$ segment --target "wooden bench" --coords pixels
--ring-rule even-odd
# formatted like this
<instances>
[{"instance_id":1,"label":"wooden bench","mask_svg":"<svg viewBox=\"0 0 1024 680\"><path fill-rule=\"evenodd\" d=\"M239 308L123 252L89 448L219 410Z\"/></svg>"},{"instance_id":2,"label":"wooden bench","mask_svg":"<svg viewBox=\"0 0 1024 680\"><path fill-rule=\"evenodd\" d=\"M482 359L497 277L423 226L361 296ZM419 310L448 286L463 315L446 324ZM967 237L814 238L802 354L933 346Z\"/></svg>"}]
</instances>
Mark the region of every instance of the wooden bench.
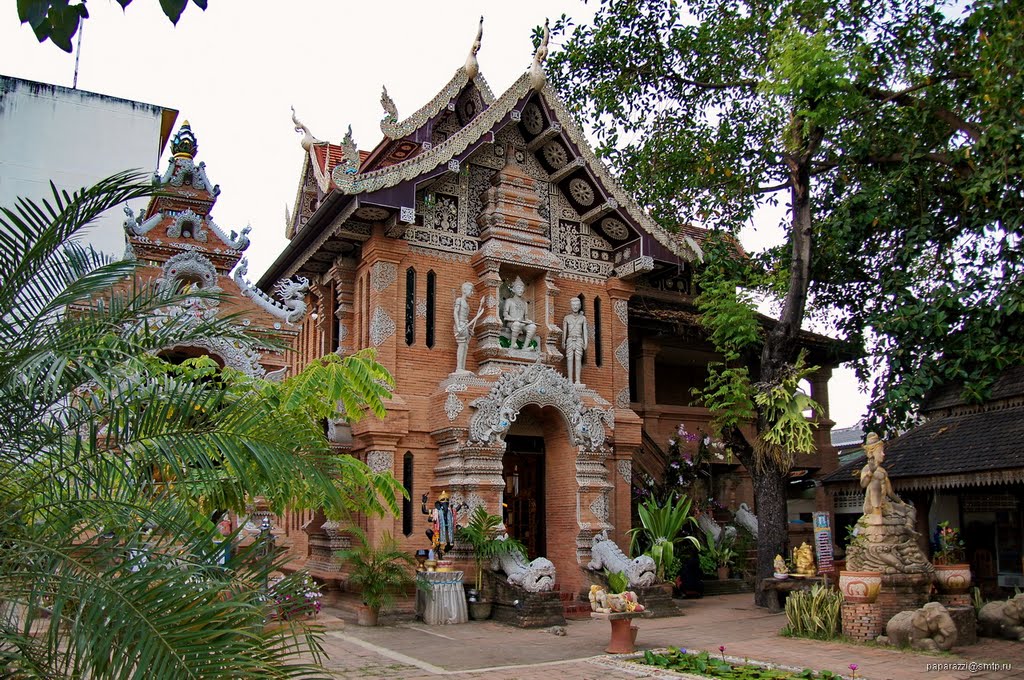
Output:
<instances>
[{"instance_id":1,"label":"wooden bench","mask_svg":"<svg viewBox=\"0 0 1024 680\"><path fill-rule=\"evenodd\" d=\"M766 578L761 580L761 589L766 592L769 611L774 612L779 612L783 610L785 598L789 593L800 590L810 590L813 585L823 583L822 578L800 578L792 577L785 579Z\"/></svg>"},{"instance_id":2,"label":"wooden bench","mask_svg":"<svg viewBox=\"0 0 1024 680\"><path fill-rule=\"evenodd\" d=\"M633 619L651 616L651 612L645 611L641 612L612 612L608 613L598 612L591 612L591 618L609 621L611 626L610 642L605 651L610 654L629 654L635 652L635 641L638 627L631 625Z\"/></svg>"}]
</instances>

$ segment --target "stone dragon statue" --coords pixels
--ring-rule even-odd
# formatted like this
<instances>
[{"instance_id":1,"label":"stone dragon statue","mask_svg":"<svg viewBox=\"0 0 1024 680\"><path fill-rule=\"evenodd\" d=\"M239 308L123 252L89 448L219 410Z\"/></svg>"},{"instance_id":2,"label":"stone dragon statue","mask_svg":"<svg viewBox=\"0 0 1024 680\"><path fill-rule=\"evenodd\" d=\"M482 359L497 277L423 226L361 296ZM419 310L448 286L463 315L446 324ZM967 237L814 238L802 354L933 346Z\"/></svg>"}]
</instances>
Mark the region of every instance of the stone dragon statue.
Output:
<instances>
[{"instance_id":1,"label":"stone dragon statue","mask_svg":"<svg viewBox=\"0 0 1024 680\"><path fill-rule=\"evenodd\" d=\"M554 564L546 558L540 556L529 563L519 552L513 551L495 557L492 561L491 566L492 571L502 570L507 576L507 582L511 585L518 586L529 592L544 592L553 590L555 582L556 572ZM508 538L506 534L503 538Z\"/></svg>"},{"instance_id":2,"label":"stone dragon statue","mask_svg":"<svg viewBox=\"0 0 1024 680\"><path fill-rule=\"evenodd\" d=\"M592 538L592 559L587 566L589 570L607 570L611 572L621 572L625 574L631 587L648 587L654 585L657 580L656 565L653 559L645 554L631 560L622 551L615 542L609 539L606 530Z\"/></svg>"}]
</instances>

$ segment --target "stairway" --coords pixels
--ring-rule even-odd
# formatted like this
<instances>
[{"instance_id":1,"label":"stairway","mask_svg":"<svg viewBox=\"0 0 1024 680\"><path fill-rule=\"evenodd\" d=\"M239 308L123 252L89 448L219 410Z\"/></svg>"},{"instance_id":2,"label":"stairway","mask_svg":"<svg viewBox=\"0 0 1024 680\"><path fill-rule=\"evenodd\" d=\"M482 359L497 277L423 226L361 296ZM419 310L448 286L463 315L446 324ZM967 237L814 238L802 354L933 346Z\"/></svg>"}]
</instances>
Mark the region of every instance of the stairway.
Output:
<instances>
[{"instance_id":1,"label":"stairway","mask_svg":"<svg viewBox=\"0 0 1024 680\"><path fill-rule=\"evenodd\" d=\"M555 588L563 607L563 616L567 619L590 619L591 607L589 602L578 599L577 594L573 592L562 591L560 585L556 585Z\"/></svg>"}]
</instances>

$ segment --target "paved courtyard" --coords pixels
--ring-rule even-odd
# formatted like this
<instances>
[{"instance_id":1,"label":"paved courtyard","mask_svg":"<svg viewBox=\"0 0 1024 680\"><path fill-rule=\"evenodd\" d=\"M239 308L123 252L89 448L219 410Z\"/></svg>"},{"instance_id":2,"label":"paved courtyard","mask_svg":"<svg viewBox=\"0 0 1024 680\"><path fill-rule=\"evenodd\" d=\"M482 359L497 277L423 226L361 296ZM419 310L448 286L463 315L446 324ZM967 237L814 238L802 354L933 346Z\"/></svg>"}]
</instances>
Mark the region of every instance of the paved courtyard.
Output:
<instances>
[{"instance_id":1,"label":"paved courtyard","mask_svg":"<svg viewBox=\"0 0 1024 680\"><path fill-rule=\"evenodd\" d=\"M337 678L405 680L451 676L513 680L576 680L680 676L632 664L603 652L610 631L607 622L587 620L568 622L564 637L545 630L522 630L488 621L452 626L431 626L409 621L369 629L333 618L348 616L343 611L326 609L325 663ZM1024 643L983 639L976 646L955 648L953 654L935 655L899 651L871 645L831 643L781 637L777 633L785 624L785 617L754 606L750 594L709 597L682 603L682 617L641 620L637 642L638 650L674 646L718 652L719 645L730 656L850 675L849 664L857 663L857 677L867 680L943 680L1024 678ZM1008 669L991 670L983 664L1010 664Z\"/></svg>"}]
</instances>

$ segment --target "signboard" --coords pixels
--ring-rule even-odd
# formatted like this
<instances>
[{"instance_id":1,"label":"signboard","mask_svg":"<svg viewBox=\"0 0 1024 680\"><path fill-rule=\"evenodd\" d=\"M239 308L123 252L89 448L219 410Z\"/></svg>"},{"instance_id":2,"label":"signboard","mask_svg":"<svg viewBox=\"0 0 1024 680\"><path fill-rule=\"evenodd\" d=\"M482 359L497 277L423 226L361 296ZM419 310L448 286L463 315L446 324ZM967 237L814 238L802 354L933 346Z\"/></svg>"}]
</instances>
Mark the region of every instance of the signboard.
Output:
<instances>
[{"instance_id":1,"label":"signboard","mask_svg":"<svg viewBox=\"0 0 1024 680\"><path fill-rule=\"evenodd\" d=\"M830 572L833 570L833 548L832 533L829 521L829 513L825 512L815 512L813 516L814 530L814 541L818 574Z\"/></svg>"}]
</instances>

